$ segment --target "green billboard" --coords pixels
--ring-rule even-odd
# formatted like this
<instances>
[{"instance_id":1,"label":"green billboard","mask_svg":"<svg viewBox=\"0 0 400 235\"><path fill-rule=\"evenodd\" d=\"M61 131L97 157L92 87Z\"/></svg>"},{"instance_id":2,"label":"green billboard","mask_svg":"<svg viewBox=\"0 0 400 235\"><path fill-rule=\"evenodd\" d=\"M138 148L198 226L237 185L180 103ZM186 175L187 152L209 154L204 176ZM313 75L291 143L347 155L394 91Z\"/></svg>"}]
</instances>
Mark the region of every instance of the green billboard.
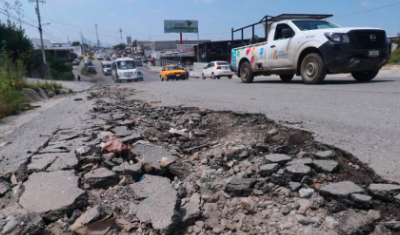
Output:
<instances>
[{"instance_id":1,"label":"green billboard","mask_svg":"<svg viewBox=\"0 0 400 235\"><path fill-rule=\"evenodd\" d=\"M164 23L164 33L198 33L198 21L194 20L165 20Z\"/></svg>"}]
</instances>

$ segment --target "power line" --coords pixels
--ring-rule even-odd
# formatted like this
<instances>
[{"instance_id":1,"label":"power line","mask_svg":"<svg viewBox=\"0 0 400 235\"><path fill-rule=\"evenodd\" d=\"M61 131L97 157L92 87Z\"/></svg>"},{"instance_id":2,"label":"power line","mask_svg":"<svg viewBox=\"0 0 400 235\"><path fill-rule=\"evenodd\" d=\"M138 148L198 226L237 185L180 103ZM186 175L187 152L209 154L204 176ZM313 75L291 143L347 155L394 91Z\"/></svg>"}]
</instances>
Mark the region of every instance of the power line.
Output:
<instances>
[{"instance_id":1,"label":"power line","mask_svg":"<svg viewBox=\"0 0 400 235\"><path fill-rule=\"evenodd\" d=\"M395 2L397 3L394 3L386 5L379 7L374 8L366 10L353 13L342 15L336 16L338 17L332 17L335 18L339 18L355 15L364 13L377 10L390 7L392 6L399 5L400 3L400 2Z\"/></svg>"}]
</instances>

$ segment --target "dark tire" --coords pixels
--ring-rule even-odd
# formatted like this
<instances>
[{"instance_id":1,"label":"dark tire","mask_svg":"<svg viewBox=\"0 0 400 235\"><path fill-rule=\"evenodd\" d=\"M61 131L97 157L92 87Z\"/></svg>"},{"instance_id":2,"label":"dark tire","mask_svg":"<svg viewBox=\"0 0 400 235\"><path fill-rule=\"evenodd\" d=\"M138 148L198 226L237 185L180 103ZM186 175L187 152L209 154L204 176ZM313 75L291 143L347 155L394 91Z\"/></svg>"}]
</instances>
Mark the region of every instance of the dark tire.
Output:
<instances>
[{"instance_id":1,"label":"dark tire","mask_svg":"<svg viewBox=\"0 0 400 235\"><path fill-rule=\"evenodd\" d=\"M359 82L368 82L372 80L378 75L379 71L365 71L363 72L353 72L352 75L355 80Z\"/></svg>"},{"instance_id":2,"label":"dark tire","mask_svg":"<svg viewBox=\"0 0 400 235\"><path fill-rule=\"evenodd\" d=\"M211 79L215 79L216 78L214 73L211 74Z\"/></svg>"},{"instance_id":3,"label":"dark tire","mask_svg":"<svg viewBox=\"0 0 400 235\"><path fill-rule=\"evenodd\" d=\"M170 80L168 76L166 77L166 81L169 81Z\"/></svg>"},{"instance_id":4,"label":"dark tire","mask_svg":"<svg viewBox=\"0 0 400 235\"><path fill-rule=\"evenodd\" d=\"M233 76L228 76L229 79L232 79Z\"/></svg>"},{"instance_id":5,"label":"dark tire","mask_svg":"<svg viewBox=\"0 0 400 235\"><path fill-rule=\"evenodd\" d=\"M254 74L251 67L250 63L246 61L241 65L240 72L240 77L243 83L252 83L254 79Z\"/></svg>"},{"instance_id":6,"label":"dark tire","mask_svg":"<svg viewBox=\"0 0 400 235\"><path fill-rule=\"evenodd\" d=\"M203 72L202 74L202 79L205 80L206 78Z\"/></svg>"},{"instance_id":7,"label":"dark tire","mask_svg":"<svg viewBox=\"0 0 400 235\"><path fill-rule=\"evenodd\" d=\"M218 76L215 78L219 79L222 77Z\"/></svg>"},{"instance_id":8,"label":"dark tire","mask_svg":"<svg viewBox=\"0 0 400 235\"><path fill-rule=\"evenodd\" d=\"M163 83L164 80L161 75L160 77L160 78Z\"/></svg>"},{"instance_id":9,"label":"dark tire","mask_svg":"<svg viewBox=\"0 0 400 235\"><path fill-rule=\"evenodd\" d=\"M294 78L294 74L281 74L283 75L279 75L281 80L284 82L289 82Z\"/></svg>"},{"instance_id":10,"label":"dark tire","mask_svg":"<svg viewBox=\"0 0 400 235\"><path fill-rule=\"evenodd\" d=\"M324 80L326 76L327 72L327 70L324 62L322 58L319 54L315 53L314 53L307 55L302 62L301 67L301 75L302 79L305 84L321 84Z\"/></svg>"}]
</instances>

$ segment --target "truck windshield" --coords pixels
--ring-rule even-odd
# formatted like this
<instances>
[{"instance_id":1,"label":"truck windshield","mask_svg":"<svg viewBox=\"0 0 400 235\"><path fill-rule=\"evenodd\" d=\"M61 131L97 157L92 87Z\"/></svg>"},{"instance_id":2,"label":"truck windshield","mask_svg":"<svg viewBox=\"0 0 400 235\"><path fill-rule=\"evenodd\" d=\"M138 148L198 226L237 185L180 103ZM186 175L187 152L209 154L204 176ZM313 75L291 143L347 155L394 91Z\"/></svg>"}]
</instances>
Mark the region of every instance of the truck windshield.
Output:
<instances>
[{"instance_id":1,"label":"truck windshield","mask_svg":"<svg viewBox=\"0 0 400 235\"><path fill-rule=\"evenodd\" d=\"M339 28L339 26L329 22L325 21L293 21L294 24L302 31L317 30L322 29Z\"/></svg>"},{"instance_id":2,"label":"truck windshield","mask_svg":"<svg viewBox=\"0 0 400 235\"><path fill-rule=\"evenodd\" d=\"M111 65L109 64L105 65L103 65L103 68L111 68Z\"/></svg>"},{"instance_id":3,"label":"truck windshield","mask_svg":"<svg viewBox=\"0 0 400 235\"><path fill-rule=\"evenodd\" d=\"M117 62L117 69L120 70L124 70L135 69L136 67L134 61L121 61Z\"/></svg>"}]
</instances>

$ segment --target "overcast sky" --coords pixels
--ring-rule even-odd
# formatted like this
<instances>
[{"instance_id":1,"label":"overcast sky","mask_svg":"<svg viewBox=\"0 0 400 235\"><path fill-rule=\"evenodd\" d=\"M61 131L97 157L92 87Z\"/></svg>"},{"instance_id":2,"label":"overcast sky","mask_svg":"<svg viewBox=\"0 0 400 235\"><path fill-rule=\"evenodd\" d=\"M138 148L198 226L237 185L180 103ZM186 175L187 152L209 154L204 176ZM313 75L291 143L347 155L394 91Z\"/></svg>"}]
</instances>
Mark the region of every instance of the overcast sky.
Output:
<instances>
[{"instance_id":1,"label":"overcast sky","mask_svg":"<svg viewBox=\"0 0 400 235\"><path fill-rule=\"evenodd\" d=\"M356 26L377 27L387 30L388 35L396 35L400 30L400 4L371 11L368 10L391 4L400 3L398 0L269 0L111 0L46 0L45 4L40 4L43 24L52 23L43 27L45 31L45 38L58 42L63 42L80 40L80 30L85 38L96 42L95 24L98 23L100 41L104 43L115 44L120 41L119 27L123 29L123 39L126 43L126 36L130 36L134 39L141 40L179 40L179 34L163 34L163 23L165 19L190 19L199 21L200 39L209 39L213 40L230 39L230 31L232 27L237 28L259 21L265 15L276 15L284 13L328 13L336 15L330 20L344 27ZM24 27L29 37L38 37L37 29L27 24L37 25L37 17L34 9L34 5L27 0L19 0L23 3ZM184 39L196 40L197 36L193 34L184 34ZM15 0L0 0L0 8L4 10L4 1L12 4ZM255 33L259 35L263 35L261 27ZM4 22L6 16L0 14L0 20ZM352 15L347 15L363 11L367 12ZM250 30L246 35L250 36Z\"/></svg>"}]
</instances>

